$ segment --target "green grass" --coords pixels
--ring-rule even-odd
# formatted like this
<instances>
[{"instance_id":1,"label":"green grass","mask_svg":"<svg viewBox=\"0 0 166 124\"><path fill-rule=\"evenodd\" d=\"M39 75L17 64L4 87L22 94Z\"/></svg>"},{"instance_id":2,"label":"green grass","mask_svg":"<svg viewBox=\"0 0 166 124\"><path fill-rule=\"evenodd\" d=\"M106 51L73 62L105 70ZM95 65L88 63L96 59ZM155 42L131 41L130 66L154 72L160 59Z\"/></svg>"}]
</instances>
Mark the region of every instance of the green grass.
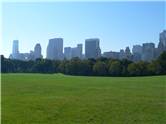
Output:
<instances>
[{"instance_id":1,"label":"green grass","mask_svg":"<svg viewBox=\"0 0 166 124\"><path fill-rule=\"evenodd\" d=\"M2 124L166 124L166 76L142 77L95 77L67 76L59 74L2 74L2 85L1 83L2 96L1 100L2 106Z\"/></svg>"}]
</instances>

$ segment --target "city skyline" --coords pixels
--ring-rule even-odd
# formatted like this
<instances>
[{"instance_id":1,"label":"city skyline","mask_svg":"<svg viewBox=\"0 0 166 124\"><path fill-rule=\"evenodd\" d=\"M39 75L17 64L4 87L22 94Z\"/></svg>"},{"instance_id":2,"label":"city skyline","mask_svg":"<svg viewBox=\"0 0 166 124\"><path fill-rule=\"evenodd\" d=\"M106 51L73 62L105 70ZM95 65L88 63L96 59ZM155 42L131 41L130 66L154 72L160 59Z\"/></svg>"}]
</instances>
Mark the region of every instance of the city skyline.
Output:
<instances>
[{"instance_id":1,"label":"city skyline","mask_svg":"<svg viewBox=\"0 0 166 124\"><path fill-rule=\"evenodd\" d=\"M104 51L102 55L100 45L100 39L98 38L93 38L85 39L85 51L84 55L82 51L83 45L81 44L77 44L77 47L73 47L67 46L69 47L64 47L63 44L64 43L63 38L55 38L49 39L49 40L46 51L47 51L47 54L45 58L51 60L61 60L65 59L69 60L75 57L77 57L81 59L89 59L91 58L96 59L102 57L116 59L122 60L123 59L127 59L133 61L139 61L141 60L146 61L150 61L155 59L164 51L166 51L166 30L163 30L159 35L159 41L157 46L152 42L148 43L138 44L133 45L132 50L131 50L127 45L125 49L121 48L120 51ZM42 52L42 48L40 44L41 43L37 43L34 48L34 50L32 50L28 53L29 52L24 53L19 51L19 41L17 40L13 40L13 43L12 52L9 57L11 59L23 60L24 61L35 60L39 58L43 58Z\"/></svg>"},{"instance_id":2,"label":"city skyline","mask_svg":"<svg viewBox=\"0 0 166 124\"><path fill-rule=\"evenodd\" d=\"M106 51L119 51L122 47L123 49L127 46L131 47L136 44L141 44L147 42L154 42L157 46L158 40L159 42L158 35L164 29L165 1L160 1L158 2L94 2L65 2L51 3L47 2L43 3L4 3L2 6L3 14L3 29L2 46L1 54L3 54L7 57L11 52L11 48L12 44L11 41L15 39L20 41L21 52L28 52L33 49L35 43L40 43L43 49L42 53L44 58L46 55L46 48L48 43L48 39L58 37L62 37L64 40L64 48L69 46L73 47L77 44L81 43L85 47L84 40L88 38L93 38L97 37L101 40L100 46L102 50L102 53ZM85 52L83 46L83 54ZM25 14L26 16L22 18Z\"/></svg>"}]
</instances>

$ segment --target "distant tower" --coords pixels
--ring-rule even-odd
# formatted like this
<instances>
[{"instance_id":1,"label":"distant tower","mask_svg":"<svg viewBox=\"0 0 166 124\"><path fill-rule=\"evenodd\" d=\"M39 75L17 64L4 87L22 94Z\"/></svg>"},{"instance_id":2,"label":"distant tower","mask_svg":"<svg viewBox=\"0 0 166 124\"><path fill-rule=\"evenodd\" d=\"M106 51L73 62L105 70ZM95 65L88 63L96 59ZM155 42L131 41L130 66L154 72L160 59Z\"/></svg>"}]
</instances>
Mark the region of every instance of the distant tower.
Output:
<instances>
[{"instance_id":1,"label":"distant tower","mask_svg":"<svg viewBox=\"0 0 166 124\"><path fill-rule=\"evenodd\" d=\"M70 60L72 57L72 48L70 47L65 47L64 50L64 55L65 59L66 59Z\"/></svg>"},{"instance_id":2,"label":"distant tower","mask_svg":"<svg viewBox=\"0 0 166 124\"><path fill-rule=\"evenodd\" d=\"M41 50L41 46L38 42L35 46L34 51L34 59L42 58L41 52L42 48Z\"/></svg>"},{"instance_id":3,"label":"distant tower","mask_svg":"<svg viewBox=\"0 0 166 124\"><path fill-rule=\"evenodd\" d=\"M164 30L164 31L160 33L159 42L156 55L157 55L157 57L164 51L166 51L166 30Z\"/></svg>"},{"instance_id":4,"label":"distant tower","mask_svg":"<svg viewBox=\"0 0 166 124\"><path fill-rule=\"evenodd\" d=\"M140 54L141 56L142 52L142 46L140 45L134 45L132 49L132 53L135 54Z\"/></svg>"},{"instance_id":5,"label":"distant tower","mask_svg":"<svg viewBox=\"0 0 166 124\"><path fill-rule=\"evenodd\" d=\"M12 55L13 59L17 59L19 54L19 41L17 40L13 40L13 42Z\"/></svg>"},{"instance_id":6,"label":"distant tower","mask_svg":"<svg viewBox=\"0 0 166 124\"><path fill-rule=\"evenodd\" d=\"M53 38L55 39L51 39L50 38L49 43L47 47L47 57L45 58L49 59L54 60L59 60L63 59L63 39L61 38Z\"/></svg>"},{"instance_id":7,"label":"distant tower","mask_svg":"<svg viewBox=\"0 0 166 124\"><path fill-rule=\"evenodd\" d=\"M166 47L166 30L163 30L163 32L161 32L159 37L159 41L163 43L161 44L165 45L163 46Z\"/></svg>"},{"instance_id":8,"label":"distant tower","mask_svg":"<svg viewBox=\"0 0 166 124\"><path fill-rule=\"evenodd\" d=\"M142 60L145 61L150 61L154 59L155 55L155 44L153 43L144 43L142 49Z\"/></svg>"},{"instance_id":9,"label":"distant tower","mask_svg":"<svg viewBox=\"0 0 166 124\"><path fill-rule=\"evenodd\" d=\"M132 59L134 61L140 61L141 60L142 52L142 46L140 45L134 45L132 49L133 56Z\"/></svg>"},{"instance_id":10,"label":"distant tower","mask_svg":"<svg viewBox=\"0 0 166 124\"><path fill-rule=\"evenodd\" d=\"M131 54L130 49L129 47L126 47L125 52L128 56L129 55Z\"/></svg>"},{"instance_id":11,"label":"distant tower","mask_svg":"<svg viewBox=\"0 0 166 124\"><path fill-rule=\"evenodd\" d=\"M82 56L82 46L84 45L80 44L77 44L78 54L78 56L81 60Z\"/></svg>"},{"instance_id":12,"label":"distant tower","mask_svg":"<svg viewBox=\"0 0 166 124\"><path fill-rule=\"evenodd\" d=\"M125 52L125 58L130 60L131 59L131 55L130 48L128 47L126 47Z\"/></svg>"},{"instance_id":13,"label":"distant tower","mask_svg":"<svg viewBox=\"0 0 166 124\"><path fill-rule=\"evenodd\" d=\"M120 49L119 58L121 60L125 58L125 53L123 49Z\"/></svg>"},{"instance_id":14,"label":"distant tower","mask_svg":"<svg viewBox=\"0 0 166 124\"><path fill-rule=\"evenodd\" d=\"M94 38L92 39L86 39L85 42L85 57L88 58L97 58L101 56L101 50L99 44L100 40L98 38Z\"/></svg>"}]
</instances>

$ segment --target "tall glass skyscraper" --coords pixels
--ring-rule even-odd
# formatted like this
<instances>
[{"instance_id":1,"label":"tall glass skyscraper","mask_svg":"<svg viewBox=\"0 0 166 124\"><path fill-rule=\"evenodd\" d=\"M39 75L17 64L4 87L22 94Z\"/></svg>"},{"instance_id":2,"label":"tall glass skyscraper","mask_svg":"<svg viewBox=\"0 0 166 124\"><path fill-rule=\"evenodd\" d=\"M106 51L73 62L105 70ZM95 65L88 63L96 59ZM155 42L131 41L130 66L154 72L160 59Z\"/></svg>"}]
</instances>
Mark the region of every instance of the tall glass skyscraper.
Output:
<instances>
[{"instance_id":1,"label":"tall glass skyscraper","mask_svg":"<svg viewBox=\"0 0 166 124\"><path fill-rule=\"evenodd\" d=\"M143 43L142 52L142 60L145 61L150 61L154 59L155 55L155 44L153 43Z\"/></svg>"},{"instance_id":2,"label":"tall glass skyscraper","mask_svg":"<svg viewBox=\"0 0 166 124\"><path fill-rule=\"evenodd\" d=\"M55 60L59 60L63 59L63 39L61 38L52 38L54 39L50 39L49 42L48 46L47 47L47 54L46 58L48 59Z\"/></svg>"},{"instance_id":3,"label":"tall glass skyscraper","mask_svg":"<svg viewBox=\"0 0 166 124\"><path fill-rule=\"evenodd\" d=\"M70 60L72 57L72 51L71 53L72 49L71 47L65 47L64 50L64 58Z\"/></svg>"},{"instance_id":4,"label":"tall glass skyscraper","mask_svg":"<svg viewBox=\"0 0 166 124\"><path fill-rule=\"evenodd\" d=\"M12 54L13 58L16 59L18 58L19 50L19 41L17 40L13 40Z\"/></svg>"},{"instance_id":5,"label":"tall glass skyscraper","mask_svg":"<svg viewBox=\"0 0 166 124\"><path fill-rule=\"evenodd\" d=\"M97 58L101 56L101 50L99 44L100 40L98 38L94 38L92 39L86 39L85 42L85 57L88 58Z\"/></svg>"},{"instance_id":6,"label":"tall glass skyscraper","mask_svg":"<svg viewBox=\"0 0 166 124\"><path fill-rule=\"evenodd\" d=\"M35 46L34 51L34 59L42 58L41 51L42 49L40 44L38 42Z\"/></svg>"},{"instance_id":7,"label":"tall glass skyscraper","mask_svg":"<svg viewBox=\"0 0 166 124\"><path fill-rule=\"evenodd\" d=\"M163 43L164 47L166 47L166 30L162 30L164 31L160 33L160 36L159 41Z\"/></svg>"},{"instance_id":8,"label":"tall glass skyscraper","mask_svg":"<svg viewBox=\"0 0 166 124\"><path fill-rule=\"evenodd\" d=\"M83 45L81 44L77 44L78 54L78 56L81 60L82 58L82 49Z\"/></svg>"}]
</instances>

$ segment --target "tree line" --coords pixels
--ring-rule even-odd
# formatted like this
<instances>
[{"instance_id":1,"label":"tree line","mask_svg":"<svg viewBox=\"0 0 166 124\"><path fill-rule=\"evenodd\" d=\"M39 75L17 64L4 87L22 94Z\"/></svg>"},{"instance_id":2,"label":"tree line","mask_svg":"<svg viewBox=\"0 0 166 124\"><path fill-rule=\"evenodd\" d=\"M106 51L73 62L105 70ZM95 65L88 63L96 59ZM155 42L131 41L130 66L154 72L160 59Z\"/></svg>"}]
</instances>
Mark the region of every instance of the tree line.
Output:
<instances>
[{"instance_id":1,"label":"tree line","mask_svg":"<svg viewBox=\"0 0 166 124\"><path fill-rule=\"evenodd\" d=\"M66 60L66 59L59 61L61 60L54 60L42 59L38 59L34 61L27 61L13 60L5 58L3 57L5 56L1 55L1 72L4 73L61 73L69 75L73 75L92 76L136 76L157 75L165 75L166 73L166 52L163 52L157 59L150 62L141 61L137 62L135 62L125 59L121 60L104 58L92 59L87 59L81 60L78 58L74 58L70 60Z\"/></svg>"}]
</instances>

